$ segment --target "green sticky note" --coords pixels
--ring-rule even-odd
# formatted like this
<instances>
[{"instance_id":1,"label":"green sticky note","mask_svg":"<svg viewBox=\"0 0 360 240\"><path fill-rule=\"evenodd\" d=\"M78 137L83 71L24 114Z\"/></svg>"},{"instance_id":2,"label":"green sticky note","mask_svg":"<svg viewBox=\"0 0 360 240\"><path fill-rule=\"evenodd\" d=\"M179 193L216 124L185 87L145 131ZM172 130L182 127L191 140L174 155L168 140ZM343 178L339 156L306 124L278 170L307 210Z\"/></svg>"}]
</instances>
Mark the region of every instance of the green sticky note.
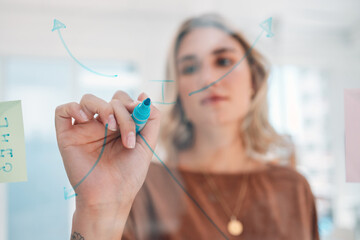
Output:
<instances>
[{"instance_id":1,"label":"green sticky note","mask_svg":"<svg viewBox=\"0 0 360 240\"><path fill-rule=\"evenodd\" d=\"M23 121L22 110L21 105L21 101L10 101L6 102L0 102L0 182L12 182L27 181L27 174L25 152L25 143Z\"/></svg>"}]
</instances>

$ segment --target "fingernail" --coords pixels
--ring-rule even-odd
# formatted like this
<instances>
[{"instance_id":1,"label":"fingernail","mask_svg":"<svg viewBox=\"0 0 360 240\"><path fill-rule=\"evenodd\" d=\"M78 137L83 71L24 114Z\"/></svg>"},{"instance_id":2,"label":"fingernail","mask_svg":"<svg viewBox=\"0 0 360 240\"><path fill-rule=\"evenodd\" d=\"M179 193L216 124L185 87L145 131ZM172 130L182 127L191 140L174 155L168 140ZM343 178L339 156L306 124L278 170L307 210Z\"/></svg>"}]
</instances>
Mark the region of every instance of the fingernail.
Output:
<instances>
[{"instance_id":1,"label":"fingernail","mask_svg":"<svg viewBox=\"0 0 360 240\"><path fill-rule=\"evenodd\" d=\"M111 114L110 116L109 114L108 121L108 128L113 131L116 131L117 130L116 121L113 114Z\"/></svg>"},{"instance_id":2,"label":"fingernail","mask_svg":"<svg viewBox=\"0 0 360 240\"><path fill-rule=\"evenodd\" d=\"M81 117L84 121L88 121L89 120L87 116L83 110L81 108L80 113Z\"/></svg>"},{"instance_id":3,"label":"fingernail","mask_svg":"<svg viewBox=\"0 0 360 240\"><path fill-rule=\"evenodd\" d=\"M134 148L135 146L135 141L136 141L135 137L135 133L133 132L129 132L127 136L127 144L128 148Z\"/></svg>"}]
</instances>

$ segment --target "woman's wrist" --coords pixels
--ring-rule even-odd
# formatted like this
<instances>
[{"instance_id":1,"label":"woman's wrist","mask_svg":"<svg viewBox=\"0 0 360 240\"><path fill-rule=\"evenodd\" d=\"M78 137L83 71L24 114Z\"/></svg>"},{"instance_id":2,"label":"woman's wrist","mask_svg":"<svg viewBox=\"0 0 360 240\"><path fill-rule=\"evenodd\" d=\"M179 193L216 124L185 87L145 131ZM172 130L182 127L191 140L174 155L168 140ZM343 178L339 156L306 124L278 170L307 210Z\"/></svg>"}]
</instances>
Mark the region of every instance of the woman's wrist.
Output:
<instances>
[{"instance_id":1,"label":"woman's wrist","mask_svg":"<svg viewBox=\"0 0 360 240\"><path fill-rule=\"evenodd\" d=\"M82 212L86 212L92 215L100 216L101 215L107 215L107 212L111 214L118 210L118 209L127 208L133 204L134 198L126 197L128 198L122 197L122 199L118 199L117 196L108 196L98 197L88 196L90 195L84 196L83 194L79 194L76 198L76 209L81 211Z\"/></svg>"},{"instance_id":2,"label":"woman's wrist","mask_svg":"<svg viewBox=\"0 0 360 240\"><path fill-rule=\"evenodd\" d=\"M77 203L77 206L73 216L72 239L81 239L82 236L84 240L97 239L105 239L103 240L112 239L121 239L122 234L130 211L132 205L132 201L127 203L117 204L111 205L113 204L98 206L85 206Z\"/></svg>"}]
</instances>

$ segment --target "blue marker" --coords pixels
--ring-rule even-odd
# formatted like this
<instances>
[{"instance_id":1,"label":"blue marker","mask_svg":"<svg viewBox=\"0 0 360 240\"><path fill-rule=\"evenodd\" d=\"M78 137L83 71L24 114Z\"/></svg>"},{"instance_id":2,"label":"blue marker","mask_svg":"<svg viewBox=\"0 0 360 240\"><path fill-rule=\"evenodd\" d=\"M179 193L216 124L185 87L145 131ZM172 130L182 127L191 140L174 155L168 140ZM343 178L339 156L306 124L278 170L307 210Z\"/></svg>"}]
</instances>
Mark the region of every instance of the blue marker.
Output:
<instances>
[{"instance_id":1,"label":"blue marker","mask_svg":"<svg viewBox=\"0 0 360 240\"><path fill-rule=\"evenodd\" d=\"M140 132L142 130L146 123L150 115L150 108L151 102L150 98L147 98L141 103L136 106L131 116L134 121L136 125L136 133Z\"/></svg>"}]
</instances>

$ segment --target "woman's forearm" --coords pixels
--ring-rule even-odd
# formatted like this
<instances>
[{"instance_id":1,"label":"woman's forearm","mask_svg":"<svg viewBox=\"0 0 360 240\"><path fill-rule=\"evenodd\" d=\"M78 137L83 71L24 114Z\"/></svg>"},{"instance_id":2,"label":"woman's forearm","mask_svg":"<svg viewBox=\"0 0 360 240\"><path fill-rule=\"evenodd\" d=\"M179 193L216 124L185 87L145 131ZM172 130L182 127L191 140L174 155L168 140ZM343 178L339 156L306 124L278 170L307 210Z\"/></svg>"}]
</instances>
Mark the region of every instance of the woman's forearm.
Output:
<instances>
[{"instance_id":1,"label":"woman's forearm","mask_svg":"<svg viewBox=\"0 0 360 240\"><path fill-rule=\"evenodd\" d=\"M74 213L73 218L71 237L70 240L94 240L92 239L112 240L116 239L117 240L121 239L125 225L127 219L131 208L132 203L128 203L121 206L112 207L106 206L103 208L99 208L95 209L86 207L77 207Z\"/></svg>"}]
</instances>

